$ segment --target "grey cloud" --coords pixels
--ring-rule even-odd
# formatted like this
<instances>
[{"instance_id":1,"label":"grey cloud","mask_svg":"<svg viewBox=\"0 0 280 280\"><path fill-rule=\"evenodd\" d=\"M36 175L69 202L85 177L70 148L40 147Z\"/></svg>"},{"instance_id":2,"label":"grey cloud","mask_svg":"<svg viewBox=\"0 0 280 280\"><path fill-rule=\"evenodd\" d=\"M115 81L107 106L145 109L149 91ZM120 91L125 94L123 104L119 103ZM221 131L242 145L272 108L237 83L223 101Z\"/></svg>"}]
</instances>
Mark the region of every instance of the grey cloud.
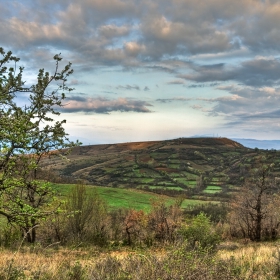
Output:
<instances>
[{"instance_id":1,"label":"grey cloud","mask_svg":"<svg viewBox=\"0 0 280 280\"><path fill-rule=\"evenodd\" d=\"M208 83L204 83L200 84L193 84L186 86L189 88L197 88L210 87L214 87L218 86L218 83L212 83L206 84Z\"/></svg>"},{"instance_id":2,"label":"grey cloud","mask_svg":"<svg viewBox=\"0 0 280 280\"><path fill-rule=\"evenodd\" d=\"M278 59L271 57L257 57L252 60L248 60L242 63L238 66L228 66L224 64L212 65L204 65L200 66L196 65L192 66L193 73L178 75L178 77L183 78L187 80L192 81L199 83L222 81L234 81L250 86L270 86L277 85L280 80L280 62Z\"/></svg>"},{"instance_id":3,"label":"grey cloud","mask_svg":"<svg viewBox=\"0 0 280 280\"><path fill-rule=\"evenodd\" d=\"M174 85L181 85L186 83L182 80L174 80L172 81L167 82L167 84Z\"/></svg>"},{"instance_id":4,"label":"grey cloud","mask_svg":"<svg viewBox=\"0 0 280 280\"><path fill-rule=\"evenodd\" d=\"M64 0L26 1L25 6L19 1L2 0L0 4L0 32L2 45L22 50L26 53L29 58L33 56L34 50L46 45L50 50L59 49L68 52L72 62L90 67L118 65L126 67L152 66L155 71L160 70L175 74L182 65L175 67L170 67L169 60L185 61L190 55L218 55L226 53L230 54L243 48L257 54L279 52L280 48L280 20L279 13L280 1L267 1L245 0L236 1L228 0L187 1L165 0L140 1L136 0L92 0L68 1ZM275 81L278 70L277 62L273 71L266 70L271 74L271 78L262 72L252 72L255 76L248 74L250 70L255 70L259 67L265 67L264 62L261 66L245 64L231 69L226 65L216 65L200 67L181 77L195 82L236 80L247 85L268 85L271 81Z\"/></svg>"},{"instance_id":5,"label":"grey cloud","mask_svg":"<svg viewBox=\"0 0 280 280\"><path fill-rule=\"evenodd\" d=\"M236 15L245 11L240 8L240 3L234 4L229 1L206 1L199 4L195 1L185 1L179 2L175 1L155 1L154 9L150 9L150 13L147 17L147 20L143 22L142 29L152 54L156 56L162 53L169 54L183 54L214 53L221 52L239 47L234 41L230 32L228 32L228 19L233 20ZM231 16L229 12L229 6L234 7ZM226 19L225 21L219 20L224 18Z\"/></svg>"},{"instance_id":6,"label":"grey cloud","mask_svg":"<svg viewBox=\"0 0 280 280\"><path fill-rule=\"evenodd\" d=\"M135 90L140 91L142 90L140 87L141 86L136 85L119 85L115 87L115 89L120 90L133 90L131 91ZM143 91L148 91L151 89L147 86L146 86L143 88Z\"/></svg>"},{"instance_id":7,"label":"grey cloud","mask_svg":"<svg viewBox=\"0 0 280 280\"><path fill-rule=\"evenodd\" d=\"M98 44L87 43L92 39L101 42L100 53L105 45L114 45L110 38L118 36L127 36L132 29L126 24L118 27L117 22L128 22L132 20L140 22L137 38L134 44L143 45L143 48L137 48L145 58L162 57L166 55L193 53L207 53L220 52L233 48L231 33L224 28L239 28L232 25L227 24L227 20L234 20L236 15L240 13L248 12L248 1L243 0L241 4L234 4L228 1L210 1L201 5L197 5L196 1L189 1L182 3L175 1L159 1L155 0L150 3L146 1L110 0L82 0L78 2L70 1L59 1L57 5L50 1L37 1L32 3L32 9L39 12L31 12L31 8L18 5L18 17L1 23L6 23L1 32L8 29L7 38L14 39L19 43L25 44L29 42L30 44L49 43L54 45L62 44L67 48L75 48L82 45L87 46L83 51L85 55L93 48L98 49ZM99 59L98 52L94 51L94 58ZM106 54L103 63L111 58ZM24 22L25 17L29 19L31 23ZM98 37L98 33L107 39ZM229 2L231 8L229 13L228 9ZM52 9L52 5L55 5L56 10ZM223 11L222 7L228 7ZM137 57L140 53L134 53Z\"/></svg>"},{"instance_id":8,"label":"grey cloud","mask_svg":"<svg viewBox=\"0 0 280 280\"><path fill-rule=\"evenodd\" d=\"M269 58L263 57L257 57L256 59L249 61L243 62L240 70L238 74L238 80L242 82L247 85L258 86L268 85L272 85L279 82L280 78L280 61L274 58L268 57Z\"/></svg>"},{"instance_id":9,"label":"grey cloud","mask_svg":"<svg viewBox=\"0 0 280 280\"><path fill-rule=\"evenodd\" d=\"M117 37L124 36L129 34L129 27L127 26L120 26L120 27L115 25L109 24L111 25L104 25L100 27L99 28L98 30L100 35L110 38L113 37Z\"/></svg>"},{"instance_id":10,"label":"grey cloud","mask_svg":"<svg viewBox=\"0 0 280 280\"><path fill-rule=\"evenodd\" d=\"M175 68L168 66L170 65L153 65L151 66L146 66L147 69L150 69L154 71L160 71L170 73L176 73L176 69L173 69Z\"/></svg>"},{"instance_id":11,"label":"grey cloud","mask_svg":"<svg viewBox=\"0 0 280 280\"><path fill-rule=\"evenodd\" d=\"M190 107L197 110L201 110L203 107L200 105L193 105Z\"/></svg>"},{"instance_id":12,"label":"grey cloud","mask_svg":"<svg viewBox=\"0 0 280 280\"><path fill-rule=\"evenodd\" d=\"M230 69L226 69L225 65L224 64L220 65L221 64L217 65L201 65L203 66L194 65L192 68L193 72L189 74L184 74L178 75L178 77L191 81L202 83L216 81L227 81L235 78L237 74L236 74L235 70Z\"/></svg>"},{"instance_id":13,"label":"grey cloud","mask_svg":"<svg viewBox=\"0 0 280 280\"><path fill-rule=\"evenodd\" d=\"M111 91L102 91L103 93L108 94L114 94L114 95L118 93Z\"/></svg>"},{"instance_id":14,"label":"grey cloud","mask_svg":"<svg viewBox=\"0 0 280 280\"><path fill-rule=\"evenodd\" d=\"M243 44L248 46L252 50L258 52L265 50L268 51L279 51L279 47L280 31L278 27L280 24L279 11L280 5L279 1L257 1L254 5L254 11L249 12L250 17L246 17L244 14L239 21L232 22L232 27L236 32L241 39Z\"/></svg>"},{"instance_id":15,"label":"grey cloud","mask_svg":"<svg viewBox=\"0 0 280 280\"><path fill-rule=\"evenodd\" d=\"M265 122L273 125L276 119L280 117L279 102L280 104L280 90L267 87L258 89L250 87L243 88L245 87L228 86L227 88L231 95L217 98L198 98L196 99L214 105L209 111L209 115L214 116L223 116L227 122L228 127L238 123L253 127ZM227 87L221 87L223 90Z\"/></svg>"},{"instance_id":16,"label":"grey cloud","mask_svg":"<svg viewBox=\"0 0 280 280\"><path fill-rule=\"evenodd\" d=\"M78 13L80 13L85 22L91 26L101 25L108 22L113 20L130 18L134 16L136 11L134 1L124 0L85 0L75 1L71 0L73 1L68 1L68 5L62 9L57 16L63 22L69 18L71 20L70 16L74 16Z\"/></svg>"},{"instance_id":17,"label":"grey cloud","mask_svg":"<svg viewBox=\"0 0 280 280\"><path fill-rule=\"evenodd\" d=\"M121 90L138 90L139 92L140 88L140 87L136 85L128 85L122 86L120 85L116 87L116 89Z\"/></svg>"},{"instance_id":18,"label":"grey cloud","mask_svg":"<svg viewBox=\"0 0 280 280\"><path fill-rule=\"evenodd\" d=\"M59 10L53 11L50 9L43 9L43 5L33 3L34 8L31 13L36 14L33 10L40 11L44 11L45 15L49 16L49 21L41 20L32 16L28 17L29 13L25 13L24 7L19 6L19 16L6 19L0 18L0 33L3 37L2 44L11 45L15 48L25 49L35 46L47 45L56 48L70 50L76 58L83 59L85 63L90 58L101 64L116 64L125 59L125 52L120 48L110 48L115 44L114 37L118 36L122 37L128 35L130 28L125 24L120 26L114 23L106 24L106 18L102 17L102 21L97 23L92 22L92 18L97 19L92 15L108 12L108 19L112 19L113 14L121 16L122 12L126 15L126 12L131 12L133 4L128 1L113 0L107 1L91 1L83 0L78 3L70 3ZM126 10L129 5L131 7Z\"/></svg>"},{"instance_id":19,"label":"grey cloud","mask_svg":"<svg viewBox=\"0 0 280 280\"><path fill-rule=\"evenodd\" d=\"M176 3L172 1L173 9L168 8L166 3L155 0L151 3L147 1L113 0L95 0L67 1L61 0L55 2L51 0L43 1L34 1L26 5L19 4L14 8L10 1L5 0L6 6L10 7L10 14L16 13L16 17L0 17L0 32L3 43L17 47L23 48L46 45L56 48L68 50L87 61L90 57L94 63L109 65L119 64L130 65L152 61L156 58L162 58L167 55L172 55L192 53L216 52L231 48L231 39L225 31L216 29L214 21L208 24L201 18L195 22L186 22L177 15ZM198 8L190 2L190 6L197 12ZM127 37L132 33L133 37Z\"/></svg>"},{"instance_id":20,"label":"grey cloud","mask_svg":"<svg viewBox=\"0 0 280 280\"><path fill-rule=\"evenodd\" d=\"M248 119L246 120L255 119L279 119L280 117L280 109L276 109L272 110L268 110L263 112L255 112L250 114L246 113L248 114L239 115L239 118L242 119Z\"/></svg>"},{"instance_id":21,"label":"grey cloud","mask_svg":"<svg viewBox=\"0 0 280 280\"><path fill-rule=\"evenodd\" d=\"M219 31L228 30L232 40L237 39L235 44L239 45L238 40L240 40L242 45L246 46L252 50L257 52L271 50L279 51L280 47L279 45L280 31L278 27L280 24L279 11L280 5L279 1L264 1L244 0L240 1L220 0L216 0L202 1L198 4L196 0L180 1L176 1L176 5L168 5L168 12L174 21L179 21L188 23L192 23L196 26L207 24L215 27L215 32ZM174 3L175 1L167 1Z\"/></svg>"},{"instance_id":22,"label":"grey cloud","mask_svg":"<svg viewBox=\"0 0 280 280\"><path fill-rule=\"evenodd\" d=\"M72 79L69 83L69 85L73 86L74 85L78 85L79 83L77 79Z\"/></svg>"},{"instance_id":23,"label":"grey cloud","mask_svg":"<svg viewBox=\"0 0 280 280\"><path fill-rule=\"evenodd\" d=\"M193 99L181 97L173 97L175 98L160 99L156 99L157 102L164 103L168 103L176 101L188 101Z\"/></svg>"},{"instance_id":24,"label":"grey cloud","mask_svg":"<svg viewBox=\"0 0 280 280\"><path fill-rule=\"evenodd\" d=\"M203 84L192 84L187 87L189 88L201 88L206 86Z\"/></svg>"},{"instance_id":25,"label":"grey cloud","mask_svg":"<svg viewBox=\"0 0 280 280\"><path fill-rule=\"evenodd\" d=\"M72 95L71 97L67 97L66 100L69 101L73 101L86 102L87 101L87 97L78 96L76 95Z\"/></svg>"},{"instance_id":26,"label":"grey cloud","mask_svg":"<svg viewBox=\"0 0 280 280\"><path fill-rule=\"evenodd\" d=\"M77 79L74 79L70 80L69 84L72 86L73 85L79 85L80 83Z\"/></svg>"},{"instance_id":27,"label":"grey cloud","mask_svg":"<svg viewBox=\"0 0 280 280\"><path fill-rule=\"evenodd\" d=\"M113 99L101 98L103 97L95 98L82 98L75 96L67 99L66 103L61 110L63 112L72 113L76 112L95 113L100 113L107 114L114 111L129 112L133 112L146 113L153 112L146 107L153 106L146 101L130 99L123 98Z\"/></svg>"}]
</instances>

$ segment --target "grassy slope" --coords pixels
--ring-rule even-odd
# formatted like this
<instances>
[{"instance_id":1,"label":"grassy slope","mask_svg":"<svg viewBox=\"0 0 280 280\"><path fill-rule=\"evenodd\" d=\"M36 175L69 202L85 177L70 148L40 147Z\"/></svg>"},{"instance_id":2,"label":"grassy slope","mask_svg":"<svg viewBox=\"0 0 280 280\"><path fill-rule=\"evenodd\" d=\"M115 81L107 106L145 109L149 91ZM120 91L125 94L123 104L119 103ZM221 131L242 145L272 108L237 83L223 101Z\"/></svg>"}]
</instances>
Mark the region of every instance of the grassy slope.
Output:
<instances>
[{"instance_id":1,"label":"grassy slope","mask_svg":"<svg viewBox=\"0 0 280 280\"><path fill-rule=\"evenodd\" d=\"M142 210L149 211L150 209L152 200L156 200L158 199L166 201L167 206L175 202L175 198L143 191L139 190L104 187L92 186L88 185L88 190L89 192L95 188L98 192L101 197L106 201L111 209L115 209L124 207L125 208L132 208L138 210ZM54 186L57 190L62 196L66 196L74 186L73 184L54 184ZM185 199L182 204L182 208L186 208L190 206L204 203L206 202L198 200L190 199Z\"/></svg>"}]
</instances>

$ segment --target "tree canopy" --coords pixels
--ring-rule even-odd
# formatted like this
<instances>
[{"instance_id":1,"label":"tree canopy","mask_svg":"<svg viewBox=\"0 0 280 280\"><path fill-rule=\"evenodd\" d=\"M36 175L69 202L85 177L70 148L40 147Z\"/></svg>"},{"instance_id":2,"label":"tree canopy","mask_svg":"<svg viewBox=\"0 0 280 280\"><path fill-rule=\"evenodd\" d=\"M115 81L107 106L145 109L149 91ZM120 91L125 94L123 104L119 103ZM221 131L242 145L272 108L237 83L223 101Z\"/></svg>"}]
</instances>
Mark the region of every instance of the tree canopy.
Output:
<instances>
[{"instance_id":1,"label":"tree canopy","mask_svg":"<svg viewBox=\"0 0 280 280\"><path fill-rule=\"evenodd\" d=\"M61 149L70 148L80 143L70 141L66 132L63 126L67 120L58 121L54 117L59 115L59 108L63 106L63 101L66 97L65 93L72 91L74 89L67 87L67 79L73 72L70 62L60 70L60 63L62 59L60 55L55 55L54 60L55 66L52 74L42 69L38 70L37 81L34 85L27 85L23 78L24 67L16 67L20 59L13 55L11 51L5 52L3 48L0 48L0 214L6 217L9 223L17 224L25 233L29 242L34 242L36 237L36 229L40 220L53 212L45 206L53 198L53 191L51 187L48 183L38 179L37 173L39 164L43 157L47 155L54 150L61 151ZM22 104L21 99L27 100Z\"/></svg>"}]
</instances>

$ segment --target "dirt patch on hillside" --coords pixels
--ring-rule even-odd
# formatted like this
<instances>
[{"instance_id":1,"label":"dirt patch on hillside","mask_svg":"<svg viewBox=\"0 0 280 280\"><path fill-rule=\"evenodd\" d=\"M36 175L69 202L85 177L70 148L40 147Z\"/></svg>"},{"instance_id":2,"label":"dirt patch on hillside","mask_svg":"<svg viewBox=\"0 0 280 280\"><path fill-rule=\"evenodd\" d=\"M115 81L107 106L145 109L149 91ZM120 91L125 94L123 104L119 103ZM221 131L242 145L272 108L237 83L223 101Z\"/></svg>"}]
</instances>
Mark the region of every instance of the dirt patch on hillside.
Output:
<instances>
[{"instance_id":1,"label":"dirt patch on hillside","mask_svg":"<svg viewBox=\"0 0 280 280\"><path fill-rule=\"evenodd\" d=\"M155 169L160 171L164 171L170 173L178 173L178 170L171 168L160 167L156 167Z\"/></svg>"},{"instance_id":2,"label":"dirt patch on hillside","mask_svg":"<svg viewBox=\"0 0 280 280\"><path fill-rule=\"evenodd\" d=\"M117 147L125 149L132 150L145 149L150 147L154 145L160 143L157 141L153 141L149 142L134 142L130 143L116 144Z\"/></svg>"},{"instance_id":3,"label":"dirt patch on hillside","mask_svg":"<svg viewBox=\"0 0 280 280\"><path fill-rule=\"evenodd\" d=\"M144 156L146 157L140 157L139 160L140 161L144 163L147 163L152 160L152 158L148 156Z\"/></svg>"},{"instance_id":4,"label":"dirt patch on hillside","mask_svg":"<svg viewBox=\"0 0 280 280\"><path fill-rule=\"evenodd\" d=\"M241 148L244 146L239 143L227 138L212 138L208 137L210 138L180 138L176 140L177 144L182 144L197 145L218 146L222 145L230 147L237 147Z\"/></svg>"},{"instance_id":5,"label":"dirt patch on hillside","mask_svg":"<svg viewBox=\"0 0 280 280\"><path fill-rule=\"evenodd\" d=\"M124 159L128 161L133 161L135 157L133 156L126 156Z\"/></svg>"}]
</instances>

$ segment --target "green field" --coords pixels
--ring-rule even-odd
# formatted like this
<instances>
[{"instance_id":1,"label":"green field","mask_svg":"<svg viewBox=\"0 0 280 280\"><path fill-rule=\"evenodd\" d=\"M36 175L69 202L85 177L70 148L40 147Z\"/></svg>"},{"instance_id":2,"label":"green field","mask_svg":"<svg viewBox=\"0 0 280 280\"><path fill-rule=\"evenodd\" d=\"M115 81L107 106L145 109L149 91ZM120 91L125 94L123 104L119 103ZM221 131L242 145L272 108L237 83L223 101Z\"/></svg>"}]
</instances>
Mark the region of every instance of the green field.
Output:
<instances>
[{"instance_id":1,"label":"green field","mask_svg":"<svg viewBox=\"0 0 280 280\"><path fill-rule=\"evenodd\" d=\"M185 190L182 188L177 186L171 185L169 186L149 186L149 189L155 189L170 190Z\"/></svg>"},{"instance_id":2,"label":"green field","mask_svg":"<svg viewBox=\"0 0 280 280\"><path fill-rule=\"evenodd\" d=\"M210 185L202 192L205 193L211 194L218 193L221 191L221 187L219 186L214 185Z\"/></svg>"},{"instance_id":3,"label":"green field","mask_svg":"<svg viewBox=\"0 0 280 280\"><path fill-rule=\"evenodd\" d=\"M145 184L149 183L152 183L154 180L154 178L148 178L142 177L144 178L139 178L138 182L141 183L147 183Z\"/></svg>"},{"instance_id":4,"label":"green field","mask_svg":"<svg viewBox=\"0 0 280 280\"><path fill-rule=\"evenodd\" d=\"M190 180L185 181L188 183L186 184L192 185L196 185L198 183L196 181Z\"/></svg>"},{"instance_id":5,"label":"green field","mask_svg":"<svg viewBox=\"0 0 280 280\"><path fill-rule=\"evenodd\" d=\"M184 178L176 178L176 181L183 184L187 185L187 180Z\"/></svg>"},{"instance_id":6,"label":"green field","mask_svg":"<svg viewBox=\"0 0 280 280\"><path fill-rule=\"evenodd\" d=\"M159 199L166 202L167 205L170 205L175 202L175 198L143 191L132 189L126 189L106 187L100 187L87 185L89 193L95 189L96 189L102 199L103 199L107 202L111 210L119 208L131 208L139 210L149 211L151 207L151 201ZM74 184L53 184L54 188L64 197L69 193L74 186ZM206 202L192 199L185 199L182 204L182 208L186 208L193 205L202 204ZM173 189L182 189L179 188L171 187Z\"/></svg>"}]
</instances>

